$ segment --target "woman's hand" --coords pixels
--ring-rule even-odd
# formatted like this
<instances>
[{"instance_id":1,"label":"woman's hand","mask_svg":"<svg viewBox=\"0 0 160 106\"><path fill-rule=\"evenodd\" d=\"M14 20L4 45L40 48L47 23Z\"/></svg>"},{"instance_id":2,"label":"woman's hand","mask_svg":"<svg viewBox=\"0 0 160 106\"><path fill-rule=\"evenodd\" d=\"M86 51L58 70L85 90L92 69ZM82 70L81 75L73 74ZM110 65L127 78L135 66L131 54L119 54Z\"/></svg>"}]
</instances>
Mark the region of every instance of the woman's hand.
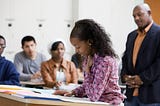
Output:
<instances>
[{"instance_id":1,"label":"woman's hand","mask_svg":"<svg viewBox=\"0 0 160 106\"><path fill-rule=\"evenodd\" d=\"M67 91L63 90L57 90L52 94L56 95L60 95L63 96L67 93L69 93Z\"/></svg>"},{"instance_id":2,"label":"woman's hand","mask_svg":"<svg viewBox=\"0 0 160 106\"><path fill-rule=\"evenodd\" d=\"M69 92L64 90L57 90L52 94L57 95L66 96L70 97L74 95L74 92L73 91Z\"/></svg>"},{"instance_id":3,"label":"woman's hand","mask_svg":"<svg viewBox=\"0 0 160 106\"><path fill-rule=\"evenodd\" d=\"M63 95L66 96L70 97L73 96L75 94L74 91L70 91L72 92L67 92Z\"/></svg>"}]
</instances>

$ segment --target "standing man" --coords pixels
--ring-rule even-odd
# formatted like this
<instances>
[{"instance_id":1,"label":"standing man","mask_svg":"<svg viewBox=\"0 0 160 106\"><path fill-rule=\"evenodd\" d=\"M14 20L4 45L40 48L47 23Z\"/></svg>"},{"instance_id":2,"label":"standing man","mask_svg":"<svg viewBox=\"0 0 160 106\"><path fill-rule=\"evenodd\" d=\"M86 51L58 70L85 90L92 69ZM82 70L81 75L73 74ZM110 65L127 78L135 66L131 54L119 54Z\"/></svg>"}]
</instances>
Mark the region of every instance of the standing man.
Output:
<instances>
[{"instance_id":1,"label":"standing man","mask_svg":"<svg viewBox=\"0 0 160 106\"><path fill-rule=\"evenodd\" d=\"M23 51L20 52L15 55L14 63L16 67L20 74L20 80L23 81L28 81L41 78L40 70L40 66L42 62L46 60L46 57L42 54L36 51L36 42L34 38L35 37L29 36L25 36L21 41Z\"/></svg>"},{"instance_id":2,"label":"standing man","mask_svg":"<svg viewBox=\"0 0 160 106\"><path fill-rule=\"evenodd\" d=\"M20 85L19 82L19 74L16 69L14 65L11 61L4 59L6 58L1 56L6 46L6 41L4 37L0 35L0 86L1 84L4 85Z\"/></svg>"},{"instance_id":3,"label":"standing man","mask_svg":"<svg viewBox=\"0 0 160 106\"><path fill-rule=\"evenodd\" d=\"M138 5L134 8L133 13L134 20L138 27L137 29L131 32L128 36L127 42L126 45L126 49L122 58L122 68L121 72L122 82L126 83L127 87L126 90L126 94L127 98L125 102L125 106L160 106L160 26L156 25L152 20L151 11L150 7L146 4L142 4Z\"/></svg>"}]
</instances>

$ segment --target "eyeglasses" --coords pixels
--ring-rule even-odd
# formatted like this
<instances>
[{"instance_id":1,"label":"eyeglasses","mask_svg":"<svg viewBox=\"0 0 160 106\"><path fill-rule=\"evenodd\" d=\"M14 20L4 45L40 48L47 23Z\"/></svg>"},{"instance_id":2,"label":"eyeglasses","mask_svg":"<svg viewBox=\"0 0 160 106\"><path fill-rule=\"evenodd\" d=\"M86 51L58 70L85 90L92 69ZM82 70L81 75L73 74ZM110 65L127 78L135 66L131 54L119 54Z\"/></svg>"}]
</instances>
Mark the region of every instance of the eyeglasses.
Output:
<instances>
[{"instance_id":1,"label":"eyeglasses","mask_svg":"<svg viewBox=\"0 0 160 106\"><path fill-rule=\"evenodd\" d=\"M0 43L0 48L3 48L3 50L6 46L7 45L1 44Z\"/></svg>"}]
</instances>

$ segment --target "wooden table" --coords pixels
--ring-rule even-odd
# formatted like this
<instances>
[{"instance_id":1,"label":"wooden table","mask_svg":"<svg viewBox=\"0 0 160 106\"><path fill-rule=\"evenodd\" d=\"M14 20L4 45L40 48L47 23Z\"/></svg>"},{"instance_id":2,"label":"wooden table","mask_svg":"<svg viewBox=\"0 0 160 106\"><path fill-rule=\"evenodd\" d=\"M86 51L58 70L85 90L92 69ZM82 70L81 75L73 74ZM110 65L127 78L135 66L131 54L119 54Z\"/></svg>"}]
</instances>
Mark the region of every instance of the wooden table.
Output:
<instances>
[{"instance_id":1,"label":"wooden table","mask_svg":"<svg viewBox=\"0 0 160 106\"><path fill-rule=\"evenodd\" d=\"M93 104L81 103L76 103L68 102L58 101L48 100L32 99L26 99L22 98L7 94L1 93L0 94L0 106L104 106L102 105ZM108 105L103 105L106 106L110 106Z\"/></svg>"}]
</instances>

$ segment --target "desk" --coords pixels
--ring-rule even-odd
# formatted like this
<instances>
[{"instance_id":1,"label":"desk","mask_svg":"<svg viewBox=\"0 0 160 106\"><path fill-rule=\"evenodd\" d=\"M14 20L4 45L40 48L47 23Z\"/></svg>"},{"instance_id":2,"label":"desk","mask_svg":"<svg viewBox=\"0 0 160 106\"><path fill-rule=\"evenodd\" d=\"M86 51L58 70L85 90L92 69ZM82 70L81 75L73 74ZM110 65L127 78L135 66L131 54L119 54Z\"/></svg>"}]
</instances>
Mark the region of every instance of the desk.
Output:
<instances>
[{"instance_id":1,"label":"desk","mask_svg":"<svg viewBox=\"0 0 160 106\"><path fill-rule=\"evenodd\" d=\"M36 82L26 81L20 81L20 83L23 87L27 87L38 88L44 88L42 87L46 84L42 81L40 82Z\"/></svg>"},{"instance_id":2,"label":"desk","mask_svg":"<svg viewBox=\"0 0 160 106\"><path fill-rule=\"evenodd\" d=\"M46 84L43 82L37 82L25 81L20 81L20 84L23 85L29 85L42 86Z\"/></svg>"},{"instance_id":3,"label":"desk","mask_svg":"<svg viewBox=\"0 0 160 106\"><path fill-rule=\"evenodd\" d=\"M0 106L52 106L50 105L55 106L110 106L108 105L102 105L101 103L101 105L85 103L76 103L68 102L58 101L48 100L32 99L26 99L22 98L7 94L1 93L0 94ZM122 104L121 106L123 106Z\"/></svg>"}]
</instances>

